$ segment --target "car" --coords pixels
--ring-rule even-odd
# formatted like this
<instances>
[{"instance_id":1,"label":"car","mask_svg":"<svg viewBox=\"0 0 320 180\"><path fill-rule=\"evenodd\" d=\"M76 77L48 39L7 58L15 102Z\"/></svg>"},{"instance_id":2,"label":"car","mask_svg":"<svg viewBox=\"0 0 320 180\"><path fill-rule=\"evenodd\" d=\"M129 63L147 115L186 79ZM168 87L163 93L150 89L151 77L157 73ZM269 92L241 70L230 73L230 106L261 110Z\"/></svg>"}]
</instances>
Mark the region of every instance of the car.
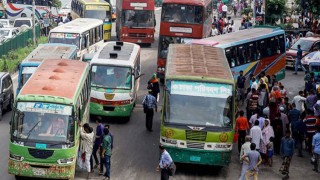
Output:
<instances>
[{"instance_id":1,"label":"car","mask_svg":"<svg viewBox=\"0 0 320 180\"><path fill-rule=\"evenodd\" d=\"M5 39L14 37L15 36L18 34L19 34L19 30L16 28L0 28L0 37L4 37Z\"/></svg>"},{"instance_id":2,"label":"car","mask_svg":"<svg viewBox=\"0 0 320 180\"><path fill-rule=\"evenodd\" d=\"M0 19L0 26L3 28L7 28L12 27L12 26L9 19Z\"/></svg>"},{"instance_id":3,"label":"car","mask_svg":"<svg viewBox=\"0 0 320 180\"><path fill-rule=\"evenodd\" d=\"M13 26L16 27L20 27L24 25L30 27L34 26L33 25L32 20L32 18L28 18L25 17L21 18L16 18L14 21L14 22Z\"/></svg>"},{"instance_id":4,"label":"car","mask_svg":"<svg viewBox=\"0 0 320 180\"><path fill-rule=\"evenodd\" d=\"M320 50L320 37L315 36L313 37L301 37L290 49L286 51L286 67L289 68L293 68L295 67L295 63L297 51L297 46L300 45L303 52L303 57L311 52Z\"/></svg>"},{"instance_id":5,"label":"car","mask_svg":"<svg viewBox=\"0 0 320 180\"><path fill-rule=\"evenodd\" d=\"M10 74L7 72L0 72L0 90L1 88L0 95L0 121L2 118L3 113L6 109L6 111L11 111L13 107L14 102L14 98L13 83Z\"/></svg>"}]
</instances>

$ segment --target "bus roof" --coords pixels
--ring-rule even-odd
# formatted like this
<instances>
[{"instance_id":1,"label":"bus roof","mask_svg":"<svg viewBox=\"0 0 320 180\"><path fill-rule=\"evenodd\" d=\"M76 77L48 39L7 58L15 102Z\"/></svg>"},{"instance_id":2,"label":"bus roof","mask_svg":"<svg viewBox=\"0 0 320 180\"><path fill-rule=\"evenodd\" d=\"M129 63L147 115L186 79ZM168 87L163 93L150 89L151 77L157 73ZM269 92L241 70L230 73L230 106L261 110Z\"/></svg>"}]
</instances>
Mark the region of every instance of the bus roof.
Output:
<instances>
[{"instance_id":1,"label":"bus roof","mask_svg":"<svg viewBox=\"0 0 320 180\"><path fill-rule=\"evenodd\" d=\"M104 0L78 0L78 1L83 3L84 4L96 5L94 4L99 5L97 4L101 5L106 5L110 6L110 4Z\"/></svg>"},{"instance_id":2,"label":"bus roof","mask_svg":"<svg viewBox=\"0 0 320 180\"><path fill-rule=\"evenodd\" d=\"M95 27L103 24L103 21L99 19L87 18L78 18L76 19L63 25L53 28L55 29L50 30L50 33L55 32L72 33L82 33L89 30L93 27Z\"/></svg>"},{"instance_id":3,"label":"bus roof","mask_svg":"<svg viewBox=\"0 0 320 180\"><path fill-rule=\"evenodd\" d=\"M268 37L268 35L274 34L274 32L278 32L280 34L284 34L284 31L279 28L250 28L252 29L248 29L235 32L221 35L207 38L205 38L201 41L214 41L219 43L218 46L235 42L241 41L245 41L251 39L258 39Z\"/></svg>"},{"instance_id":4,"label":"bus roof","mask_svg":"<svg viewBox=\"0 0 320 180\"><path fill-rule=\"evenodd\" d=\"M213 47L200 45L174 44L170 44L168 53L166 71L166 77L175 76L191 76L195 77L197 76L202 79L203 77L208 78L217 78L225 80L229 80L233 81L233 77L226 58L225 59L224 51L220 48Z\"/></svg>"},{"instance_id":5,"label":"bus roof","mask_svg":"<svg viewBox=\"0 0 320 180\"><path fill-rule=\"evenodd\" d=\"M54 58L63 59L69 59L75 55L77 51L77 46L73 45L64 44L58 43L49 43L45 44L39 44L39 46L35 49L26 57L22 63L31 62L39 63L43 61L45 59L56 59Z\"/></svg>"},{"instance_id":6,"label":"bus roof","mask_svg":"<svg viewBox=\"0 0 320 180\"><path fill-rule=\"evenodd\" d=\"M93 57L90 63L93 64L104 64L120 66L128 66L133 67L138 53L140 52L140 46L136 44L132 43L125 42L121 42L111 41L113 42L108 42L104 43L104 44Z\"/></svg>"},{"instance_id":7,"label":"bus roof","mask_svg":"<svg viewBox=\"0 0 320 180\"><path fill-rule=\"evenodd\" d=\"M26 95L49 96L57 97L62 98L73 99L77 92L77 88L79 87L80 81L88 67L88 63L84 62L67 60L68 59L60 59L58 60L44 60L42 64L41 64L23 87L19 95L20 96Z\"/></svg>"},{"instance_id":8,"label":"bus roof","mask_svg":"<svg viewBox=\"0 0 320 180\"><path fill-rule=\"evenodd\" d=\"M212 0L191 0L193 1L189 0L164 0L163 3L163 4L167 3L174 4L180 4L191 5L195 5L202 6L207 4L212 3Z\"/></svg>"}]
</instances>

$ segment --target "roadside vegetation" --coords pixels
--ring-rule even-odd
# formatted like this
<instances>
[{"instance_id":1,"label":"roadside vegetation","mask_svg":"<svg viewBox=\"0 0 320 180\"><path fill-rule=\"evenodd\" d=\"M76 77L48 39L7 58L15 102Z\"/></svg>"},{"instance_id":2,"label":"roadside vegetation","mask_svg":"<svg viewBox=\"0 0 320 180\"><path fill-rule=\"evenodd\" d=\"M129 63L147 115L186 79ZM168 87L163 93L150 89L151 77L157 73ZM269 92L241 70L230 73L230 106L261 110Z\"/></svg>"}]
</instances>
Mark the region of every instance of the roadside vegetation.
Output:
<instances>
[{"instance_id":1,"label":"roadside vegetation","mask_svg":"<svg viewBox=\"0 0 320 180\"><path fill-rule=\"evenodd\" d=\"M2 56L0 59L0 72L8 72L12 73L18 70L18 66L37 46L33 45L32 40L33 39L30 39L27 46L23 48L21 48L11 51L6 55ZM44 36L42 36L38 39L37 40L38 44L46 43L48 42L48 38Z\"/></svg>"}]
</instances>

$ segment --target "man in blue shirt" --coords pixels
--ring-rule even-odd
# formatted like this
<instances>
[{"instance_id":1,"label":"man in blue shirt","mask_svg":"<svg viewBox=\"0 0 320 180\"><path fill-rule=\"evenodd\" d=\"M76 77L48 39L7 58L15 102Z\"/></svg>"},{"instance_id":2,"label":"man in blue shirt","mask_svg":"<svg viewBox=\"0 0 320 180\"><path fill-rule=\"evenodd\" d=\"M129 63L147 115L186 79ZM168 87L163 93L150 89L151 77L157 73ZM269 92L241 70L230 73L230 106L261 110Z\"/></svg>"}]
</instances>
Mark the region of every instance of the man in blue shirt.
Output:
<instances>
[{"instance_id":1,"label":"man in blue shirt","mask_svg":"<svg viewBox=\"0 0 320 180\"><path fill-rule=\"evenodd\" d=\"M293 74L297 75L298 68L299 64L303 70L303 71L307 71L306 70L302 64L301 65L302 54L302 50L300 45L296 46L298 47L297 51L297 55L295 63L295 73Z\"/></svg>"},{"instance_id":2,"label":"man in blue shirt","mask_svg":"<svg viewBox=\"0 0 320 180\"><path fill-rule=\"evenodd\" d=\"M157 113L157 103L156 99L152 94L152 89L148 89L149 94L145 96L145 97L142 103L144 108L144 112L146 113L146 127L148 131L152 132L153 117L154 113L154 108Z\"/></svg>"},{"instance_id":3,"label":"man in blue shirt","mask_svg":"<svg viewBox=\"0 0 320 180\"><path fill-rule=\"evenodd\" d=\"M167 151L165 149L163 145L159 145L159 147L161 155L159 164L157 168L157 170L158 172L161 168L161 180L169 180L169 171L168 169L173 162L173 161L171 157Z\"/></svg>"},{"instance_id":4,"label":"man in blue shirt","mask_svg":"<svg viewBox=\"0 0 320 180\"><path fill-rule=\"evenodd\" d=\"M103 131L104 127L102 123L102 119L103 118L99 117L98 118L96 121L97 124L96 131L95 139L93 149L92 155L95 161L95 164L94 168L97 168L100 164L100 173L102 176L103 172L103 162L101 152L101 148L103 137ZM97 155L97 152L99 149L100 163L99 162ZM92 165L91 163L92 170L93 168L93 165L92 167L93 162L91 161ZM92 160L92 157L91 158Z\"/></svg>"},{"instance_id":5,"label":"man in blue shirt","mask_svg":"<svg viewBox=\"0 0 320 180\"><path fill-rule=\"evenodd\" d=\"M246 152L248 153L242 156L242 160L246 161L248 164L248 168L246 174L246 179L250 179L251 176L253 176L253 179L257 180L258 178L258 173L259 169L258 168L261 163L262 163L262 159L260 154L257 150L256 152L256 145L255 143L251 143L250 146L250 150L252 151Z\"/></svg>"},{"instance_id":6,"label":"man in blue shirt","mask_svg":"<svg viewBox=\"0 0 320 180\"><path fill-rule=\"evenodd\" d=\"M318 172L318 167L320 159L320 126L317 127L317 131L316 133L313 137L312 144L312 152L315 157L314 169L312 170Z\"/></svg>"},{"instance_id":7,"label":"man in blue shirt","mask_svg":"<svg viewBox=\"0 0 320 180\"><path fill-rule=\"evenodd\" d=\"M281 140L280 155L282 156L283 162L281 167L279 171L284 175L285 175L284 179L288 179L289 177L289 169L292 157L294 153L295 146L295 142L293 138L290 137L291 132L288 129L286 132L285 138L284 136Z\"/></svg>"}]
</instances>

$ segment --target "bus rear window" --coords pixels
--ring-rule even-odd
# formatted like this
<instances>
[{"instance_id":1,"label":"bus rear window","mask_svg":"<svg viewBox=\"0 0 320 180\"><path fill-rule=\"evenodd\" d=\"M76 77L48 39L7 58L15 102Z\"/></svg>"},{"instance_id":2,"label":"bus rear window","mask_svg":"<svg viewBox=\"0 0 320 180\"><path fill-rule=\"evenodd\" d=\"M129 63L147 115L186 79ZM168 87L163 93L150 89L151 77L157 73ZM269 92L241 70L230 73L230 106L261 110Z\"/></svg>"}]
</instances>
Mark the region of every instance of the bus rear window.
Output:
<instances>
[{"instance_id":1,"label":"bus rear window","mask_svg":"<svg viewBox=\"0 0 320 180\"><path fill-rule=\"evenodd\" d=\"M178 4L164 4L162 8L162 12L161 21L166 22L180 23L195 24L199 24L203 22L203 7L199 6L184 5Z\"/></svg>"},{"instance_id":2,"label":"bus rear window","mask_svg":"<svg viewBox=\"0 0 320 180\"><path fill-rule=\"evenodd\" d=\"M57 43L68 44L75 45L79 48L80 41L80 37L79 34L67 33L51 33L49 39L49 43Z\"/></svg>"}]
</instances>

